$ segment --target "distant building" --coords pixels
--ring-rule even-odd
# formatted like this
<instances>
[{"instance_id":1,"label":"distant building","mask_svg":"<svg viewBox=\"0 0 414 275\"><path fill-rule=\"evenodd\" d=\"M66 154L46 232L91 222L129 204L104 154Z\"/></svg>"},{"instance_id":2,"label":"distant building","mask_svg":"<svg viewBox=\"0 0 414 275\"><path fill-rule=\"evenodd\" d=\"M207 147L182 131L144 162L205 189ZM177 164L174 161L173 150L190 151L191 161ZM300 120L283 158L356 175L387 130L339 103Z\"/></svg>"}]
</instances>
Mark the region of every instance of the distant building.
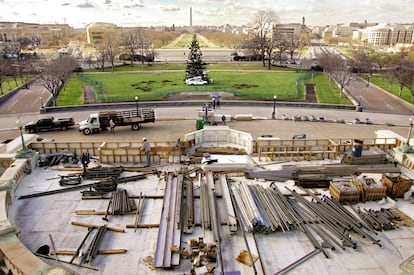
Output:
<instances>
[{"instance_id":1,"label":"distant building","mask_svg":"<svg viewBox=\"0 0 414 275\"><path fill-rule=\"evenodd\" d=\"M54 41L58 40L63 37L67 37L74 32L73 28L66 24L36 24L32 23L12 22L0 22L0 42L14 42L21 38L32 38L35 40L40 40L39 43L45 43L45 41Z\"/></svg>"},{"instance_id":2,"label":"distant building","mask_svg":"<svg viewBox=\"0 0 414 275\"><path fill-rule=\"evenodd\" d=\"M355 30L353 33L353 39L370 45L377 46L393 46L399 44L414 44L414 35L413 37L414 29L414 24L383 24L379 24L375 26L362 29Z\"/></svg>"},{"instance_id":3,"label":"distant building","mask_svg":"<svg viewBox=\"0 0 414 275\"><path fill-rule=\"evenodd\" d=\"M105 34L105 33L116 32L121 32L121 28L111 23L96 22L89 25L86 28L87 43L90 44L94 45L99 44L102 40Z\"/></svg>"},{"instance_id":4,"label":"distant building","mask_svg":"<svg viewBox=\"0 0 414 275\"><path fill-rule=\"evenodd\" d=\"M362 23L356 23L353 22L349 23L343 23L331 26L328 26L322 31L321 36L325 41L328 41L333 38L352 38L353 34L354 31L363 28L363 27L366 23L360 24Z\"/></svg>"},{"instance_id":5,"label":"distant building","mask_svg":"<svg viewBox=\"0 0 414 275\"><path fill-rule=\"evenodd\" d=\"M274 27L274 35L277 37L281 37L281 36L288 40L295 41L303 40L306 37L310 39L310 35L312 31L311 29L306 26L303 21L303 23L302 24L298 23L278 24L277 23Z\"/></svg>"}]
</instances>

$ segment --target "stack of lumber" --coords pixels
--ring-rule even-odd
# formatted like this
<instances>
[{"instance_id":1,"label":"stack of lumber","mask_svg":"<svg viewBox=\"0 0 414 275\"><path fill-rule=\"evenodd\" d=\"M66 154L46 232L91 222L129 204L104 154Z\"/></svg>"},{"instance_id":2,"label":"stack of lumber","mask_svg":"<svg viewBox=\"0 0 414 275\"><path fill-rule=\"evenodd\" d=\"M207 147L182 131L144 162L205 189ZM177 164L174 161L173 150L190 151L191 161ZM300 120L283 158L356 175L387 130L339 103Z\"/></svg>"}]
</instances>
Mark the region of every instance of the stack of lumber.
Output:
<instances>
[{"instance_id":1,"label":"stack of lumber","mask_svg":"<svg viewBox=\"0 0 414 275\"><path fill-rule=\"evenodd\" d=\"M342 159L342 163L349 164L377 164L386 163L386 153L382 150L378 148L371 148L370 150L364 151L362 152L361 156L354 156L353 157L352 152L346 152L343 157Z\"/></svg>"},{"instance_id":2,"label":"stack of lumber","mask_svg":"<svg viewBox=\"0 0 414 275\"><path fill-rule=\"evenodd\" d=\"M315 187L324 188L328 188L332 179L336 177L347 176L353 175L355 172L355 167L350 165L318 165L316 166L301 166L297 167L297 171L298 177L296 181L297 185L307 188L317 188Z\"/></svg>"}]
</instances>

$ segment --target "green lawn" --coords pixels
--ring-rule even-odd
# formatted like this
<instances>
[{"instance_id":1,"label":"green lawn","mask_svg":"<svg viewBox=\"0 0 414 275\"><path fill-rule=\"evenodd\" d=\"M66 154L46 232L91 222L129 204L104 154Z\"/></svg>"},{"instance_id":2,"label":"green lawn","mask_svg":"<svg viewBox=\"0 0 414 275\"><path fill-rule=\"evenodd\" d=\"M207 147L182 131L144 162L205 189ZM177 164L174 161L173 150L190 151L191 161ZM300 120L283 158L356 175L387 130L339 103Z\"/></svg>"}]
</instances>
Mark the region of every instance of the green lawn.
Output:
<instances>
[{"instance_id":1,"label":"green lawn","mask_svg":"<svg viewBox=\"0 0 414 275\"><path fill-rule=\"evenodd\" d=\"M58 106L77 105L82 104L83 102L83 91L82 87L88 84L84 82L75 77L72 77L70 81L67 82L65 86L60 93L58 99Z\"/></svg>"},{"instance_id":2,"label":"green lawn","mask_svg":"<svg viewBox=\"0 0 414 275\"><path fill-rule=\"evenodd\" d=\"M316 84L316 89L318 100L320 103L331 104L350 104L350 102L346 96L344 95L343 94L341 98L340 95L340 91L336 84L328 79L326 75L321 73L314 75L313 80L312 79L308 79L307 83L312 83L312 82Z\"/></svg>"},{"instance_id":3,"label":"green lawn","mask_svg":"<svg viewBox=\"0 0 414 275\"><path fill-rule=\"evenodd\" d=\"M307 72L268 70L257 63L253 64L245 64L231 63L229 64L216 64L208 66L209 77L212 82L206 86L188 86L184 85L185 64L181 64L182 68L178 70L179 65L162 65L144 66L145 70L137 70L140 66L132 68L128 65L131 71L101 72L92 72L83 74L91 84L80 80L74 77L68 82L58 99L58 106L82 104L82 86L88 85L94 85L99 97L102 102L133 101L136 95L141 100L162 100L167 94L179 92L231 92L245 99L258 100L271 100L275 94L279 100L304 100L304 87L302 82L297 80L305 76ZM324 74L314 76L313 81L317 84L318 97L321 103L350 103L346 98L339 98L338 88L327 80ZM313 80L309 78L308 82Z\"/></svg>"},{"instance_id":4,"label":"green lawn","mask_svg":"<svg viewBox=\"0 0 414 275\"><path fill-rule=\"evenodd\" d=\"M21 78L7 77L3 80L0 92L0 95L4 95L12 91L23 84Z\"/></svg>"},{"instance_id":5,"label":"green lawn","mask_svg":"<svg viewBox=\"0 0 414 275\"><path fill-rule=\"evenodd\" d=\"M378 86L387 91L390 91L390 81L384 77L380 75L373 75L370 80L373 83ZM402 95L401 97L405 100L410 103L412 103L412 97L411 93L408 88L404 87L402 91ZM397 80L394 80L391 86L391 93L398 96L400 91L399 85ZM362 76L367 80L367 76Z\"/></svg>"}]
</instances>

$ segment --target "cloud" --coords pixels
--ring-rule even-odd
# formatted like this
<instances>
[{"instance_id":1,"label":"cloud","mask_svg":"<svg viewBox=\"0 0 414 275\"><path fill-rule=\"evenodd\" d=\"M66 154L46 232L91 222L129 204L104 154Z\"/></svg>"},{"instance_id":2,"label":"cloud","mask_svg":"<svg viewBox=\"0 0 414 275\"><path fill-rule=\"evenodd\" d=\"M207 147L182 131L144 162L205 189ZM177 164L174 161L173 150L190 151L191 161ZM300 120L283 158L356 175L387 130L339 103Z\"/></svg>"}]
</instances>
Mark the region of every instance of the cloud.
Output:
<instances>
[{"instance_id":1,"label":"cloud","mask_svg":"<svg viewBox=\"0 0 414 275\"><path fill-rule=\"evenodd\" d=\"M77 7L82 8L94 8L93 4L92 4L88 2L83 2L85 3L78 4Z\"/></svg>"},{"instance_id":2,"label":"cloud","mask_svg":"<svg viewBox=\"0 0 414 275\"><path fill-rule=\"evenodd\" d=\"M166 12L174 11L178 11L181 9L177 6L173 5L169 5L167 6L160 6L159 8L163 11L168 11Z\"/></svg>"}]
</instances>

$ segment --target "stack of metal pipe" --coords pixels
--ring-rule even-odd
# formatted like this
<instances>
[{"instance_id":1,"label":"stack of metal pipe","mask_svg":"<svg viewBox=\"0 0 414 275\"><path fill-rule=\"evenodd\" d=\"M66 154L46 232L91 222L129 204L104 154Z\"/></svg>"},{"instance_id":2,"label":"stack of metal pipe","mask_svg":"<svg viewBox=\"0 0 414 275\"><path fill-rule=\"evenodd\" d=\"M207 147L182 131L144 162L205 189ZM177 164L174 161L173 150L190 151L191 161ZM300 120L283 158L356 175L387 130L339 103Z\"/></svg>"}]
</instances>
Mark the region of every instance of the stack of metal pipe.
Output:
<instances>
[{"instance_id":1,"label":"stack of metal pipe","mask_svg":"<svg viewBox=\"0 0 414 275\"><path fill-rule=\"evenodd\" d=\"M244 230L248 232L259 232L266 233L281 230L283 231L293 229L298 220L288 200L277 188L265 188L260 185L241 182L230 187L235 199L235 203L240 211L240 215L239 219L243 219Z\"/></svg>"},{"instance_id":2,"label":"stack of metal pipe","mask_svg":"<svg viewBox=\"0 0 414 275\"><path fill-rule=\"evenodd\" d=\"M114 215L123 215L123 214L131 212L131 207L127 191L122 189L114 192L113 191L112 195L111 214Z\"/></svg>"}]
</instances>

